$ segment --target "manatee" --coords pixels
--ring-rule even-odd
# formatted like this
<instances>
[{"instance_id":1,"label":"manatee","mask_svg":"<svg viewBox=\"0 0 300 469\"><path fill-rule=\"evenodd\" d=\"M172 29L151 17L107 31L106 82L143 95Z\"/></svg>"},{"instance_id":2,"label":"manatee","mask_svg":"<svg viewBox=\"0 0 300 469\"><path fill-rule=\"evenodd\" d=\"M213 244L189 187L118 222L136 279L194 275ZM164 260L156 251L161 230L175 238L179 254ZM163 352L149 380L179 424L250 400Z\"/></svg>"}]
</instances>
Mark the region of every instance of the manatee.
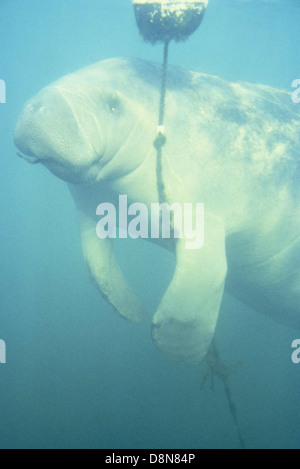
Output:
<instances>
[{"instance_id":1,"label":"manatee","mask_svg":"<svg viewBox=\"0 0 300 469\"><path fill-rule=\"evenodd\" d=\"M199 363L206 354L213 339L223 296L225 290L250 307L282 323L298 328L300 324L300 183L300 108L293 104L289 93L261 85L228 82L216 77L174 67L169 69L165 121L166 144L162 150L161 172L167 203L203 203L205 207L205 246L197 250L186 249L186 239L154 240L176 255L176 266L173 278L153 318L152 334L154 342L163 353L180 362ZM68 183L80 216L83 254L91 276L101 293L122 316L134 322L140 322L145 316L145 309L120 269L111 238L99 239L96 234L96 207L103 202L117 203L119 195L127 195L129 203L139 202L148 206L159 202L158 177L156 169L156 151L153 144L156 137L161 71L160 65L136 59L110 59L90 66L50 84L26 104L17 122L14 139L18 150L33 162L42 164L55 175Z\"/></svg>"}]
</instances>

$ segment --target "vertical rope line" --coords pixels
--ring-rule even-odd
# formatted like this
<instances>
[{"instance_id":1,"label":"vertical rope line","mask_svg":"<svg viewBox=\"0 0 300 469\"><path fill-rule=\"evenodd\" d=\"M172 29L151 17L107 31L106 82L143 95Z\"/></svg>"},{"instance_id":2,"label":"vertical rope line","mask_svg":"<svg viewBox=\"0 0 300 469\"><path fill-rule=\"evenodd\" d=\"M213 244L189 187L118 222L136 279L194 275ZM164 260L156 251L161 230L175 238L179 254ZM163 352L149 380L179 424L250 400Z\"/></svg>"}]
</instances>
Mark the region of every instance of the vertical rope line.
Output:
<instances>
[{"instance_id":1,"label":"vertical rope line","mask_svg":"<svg viewBox=\"0 0 300 469\"><path fill-rule=\"evenodd\" d=\"M162 148L166 142L166 138L164 132L165 101L166 99L167 77L168 62L169 46L169 41L166 41L164 47L164 53L162 75L161 87L160 98L159 113L158 126L158 131L157 136L154 142L154 146L157 152L156 166L157 184L159 199L160 204L167 201L163 179L162 172Z\"/></svg>"},{"instance_id":2,"label":"vertical rope line","mask_svg":"<svg viewBox=\"0 0 300 469\"><path fill-rule=\"evenodd\" d=\"M239 440L241 449L246 449L246 444L242 434L238 418L236 406L235 405L232 398L231 391L227 382L228 381L223 382L225 393L230 411L232 417L235 425Z\"/></svg>"},{"instance_id":3,"label":"vertical rope line","mask_svg":"<svg viewBox=\"0 0 300 469\"><path fill-rule=\"evenodd\" d=\"M163 126L164 124L165 103L166 95L167 72L168 65L169 45L169 41L166 41L164 47L163 69L162 77L161 90L160 104L159 115L159 126Z\"/></svg>"}]
</instances>

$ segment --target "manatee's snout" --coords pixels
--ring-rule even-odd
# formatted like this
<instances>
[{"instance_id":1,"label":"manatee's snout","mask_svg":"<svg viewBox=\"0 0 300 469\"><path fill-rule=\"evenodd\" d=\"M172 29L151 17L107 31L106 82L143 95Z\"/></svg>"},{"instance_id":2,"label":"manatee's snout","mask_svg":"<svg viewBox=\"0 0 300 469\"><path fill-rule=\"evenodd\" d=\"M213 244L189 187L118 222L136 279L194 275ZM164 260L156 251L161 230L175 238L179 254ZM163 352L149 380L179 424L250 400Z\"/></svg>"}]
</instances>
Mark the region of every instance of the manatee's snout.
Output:
<instances>
[{"instance_id":1,"label":"manatee's snout","mask_svg":"<svg viewBox=\"0 0 300 469\"><path fill-rule=\"evenodd\" d=\"M46 90L30 100L24 107L22 112L18 120L14 136L14 142L18 149L23 153L31 157L35 157L41 160L47 159L56 156L52 153L57 151L57 142L62 139L57 136L57 132L62 132L62 117L65 125L67 121L69 126L72 121L72 114L62 96L53 90Z\"/></svg>"},{"instance_id":2,"label":"manatee's snout","mask_svg":"<svg viewBox=\"0 0 300 469\"><path fill-rule=\"evenodd\" d=\"M97 131L95 123L90 117L91 113L89 109L82 108L80 97L56 86L50 86L39 93L26 104L18 120L14 135L14 142L21 154L26 155L25 159L32 163L41 162L54 174L64 180L75 183L82 182L101 155L101 148L96 148L93 144L93 138Z\"/></svg>"}]
</instances>

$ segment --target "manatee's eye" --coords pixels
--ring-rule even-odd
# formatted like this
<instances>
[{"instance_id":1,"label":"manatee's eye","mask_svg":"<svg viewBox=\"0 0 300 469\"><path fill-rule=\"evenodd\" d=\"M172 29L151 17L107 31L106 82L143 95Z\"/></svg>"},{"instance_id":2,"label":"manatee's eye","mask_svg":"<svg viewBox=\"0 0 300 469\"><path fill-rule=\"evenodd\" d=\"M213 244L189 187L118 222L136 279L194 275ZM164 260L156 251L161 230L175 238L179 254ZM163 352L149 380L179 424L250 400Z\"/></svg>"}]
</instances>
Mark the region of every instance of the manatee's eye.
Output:
<instances>
[{"instance_id":1,"label":"manatee's eye","mask_svg":"<svg viewBox=\"0 0 300 469\"><path fill-rule=\"evenodd\" d=\"M112 96L108 99L108 104L109 112L114 115L119 115L121 112L121 103L119 97L116 95Z\"/></svg>"}]
</instances>

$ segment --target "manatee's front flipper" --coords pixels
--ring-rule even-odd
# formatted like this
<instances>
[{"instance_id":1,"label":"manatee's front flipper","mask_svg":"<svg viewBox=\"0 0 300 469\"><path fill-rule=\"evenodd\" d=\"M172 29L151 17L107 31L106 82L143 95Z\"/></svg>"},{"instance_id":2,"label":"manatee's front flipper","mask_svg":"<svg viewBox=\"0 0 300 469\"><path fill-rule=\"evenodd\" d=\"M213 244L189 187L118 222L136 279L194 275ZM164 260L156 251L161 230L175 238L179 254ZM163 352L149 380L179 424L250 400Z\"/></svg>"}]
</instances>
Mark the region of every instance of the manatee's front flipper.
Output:
<instances>
[{"instance_id":1,"label":"manatee's front flipper","mask_svg":"<svg viewBox=\"0 0 300 469\"><path fill-rule=\"evenodd\" d=\"M94 221L81 214L81 234L83 254L92 278L101 293L110 304L118 311L120 315L133 322L141 322L145 317L146 313L140 301L125 278L117 261L111 239L99 239L96 234L96 226Z\"/></svg>"},{"instance_id":2,"label":"manatee's front flipper","mask_svg":"<svg viewBox=\"0 0 300 469\"><path fill-rule=\"evenodd\" d=\"M177 361L196 364L202 360L208 351L213 338L223 293L227 269L225 246L225 234L222 222L213 216L205 215L205 239L204 246L198 250L186 250L186 239L179 239L177 245L177 264L173 279L153 319L153 339L158 348L164 353Z\"/></svg>"}]
</instances>

